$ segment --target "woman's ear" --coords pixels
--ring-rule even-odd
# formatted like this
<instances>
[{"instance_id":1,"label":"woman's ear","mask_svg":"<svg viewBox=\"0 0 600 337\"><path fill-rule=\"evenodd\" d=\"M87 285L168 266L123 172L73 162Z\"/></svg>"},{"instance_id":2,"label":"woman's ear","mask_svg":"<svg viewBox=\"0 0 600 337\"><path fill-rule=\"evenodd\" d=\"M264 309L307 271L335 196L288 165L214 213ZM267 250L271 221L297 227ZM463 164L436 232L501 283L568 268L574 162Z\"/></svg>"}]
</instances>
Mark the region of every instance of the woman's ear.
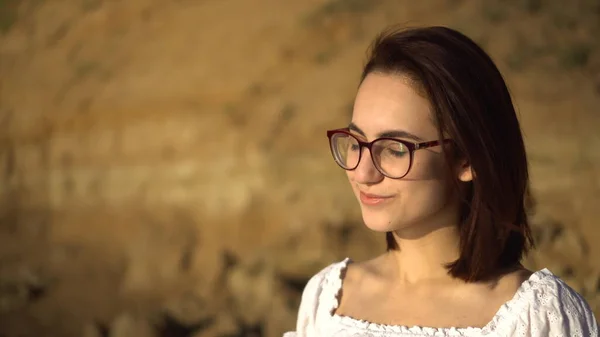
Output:
<instances>
[{"instance_id":1,"label":"woman's ear","mask_svg":"<svg viewBox=\"0 0 600 337\"><path fill-rule=\"evenodd\" d=\"M475 176L475 175L471 166L466 160L461 160L460 165L458 168L458 177L460 181L464 182L468 182L472 181Z\"/></svg>"}]
</instances>

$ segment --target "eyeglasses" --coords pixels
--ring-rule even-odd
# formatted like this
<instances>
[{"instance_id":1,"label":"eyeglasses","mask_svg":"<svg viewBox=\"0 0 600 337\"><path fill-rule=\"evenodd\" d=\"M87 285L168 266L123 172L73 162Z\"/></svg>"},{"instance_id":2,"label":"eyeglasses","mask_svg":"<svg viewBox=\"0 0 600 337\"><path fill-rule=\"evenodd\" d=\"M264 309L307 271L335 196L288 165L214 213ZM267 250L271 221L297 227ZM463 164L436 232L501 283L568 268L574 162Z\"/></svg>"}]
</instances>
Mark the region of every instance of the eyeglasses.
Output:
<instances>
[{"instance_id":1,"label":"eyeglasses","mask_svg":"<svg viewBox=\"0 0 600 337\"><path fill-rule=\"evenodd\" d=\"M327 131L331 151L335 161L342 168L349 171L356 169L360 162L362 155L362 148L366 148L370 151L373 163L377 170L383 175L392 179L400 179L407 175L412 165L414 151L422 149L428 148L450 142L450 139L445 139L440 142L439 140L417 143L409 142L392 138L379 138L369 142L364 142L357 139L347 128L332 130Z\"/></svg>"}]
</instances>

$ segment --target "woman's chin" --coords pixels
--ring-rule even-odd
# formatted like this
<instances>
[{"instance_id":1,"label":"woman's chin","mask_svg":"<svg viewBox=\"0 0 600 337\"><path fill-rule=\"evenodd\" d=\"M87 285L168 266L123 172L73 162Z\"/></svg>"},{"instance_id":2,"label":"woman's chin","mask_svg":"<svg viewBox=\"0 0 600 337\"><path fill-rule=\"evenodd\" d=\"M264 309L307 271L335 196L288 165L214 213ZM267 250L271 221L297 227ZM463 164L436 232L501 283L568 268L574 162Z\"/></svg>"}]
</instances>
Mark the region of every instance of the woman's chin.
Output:
<instances>
[{"instance_id":1,"label":"woman's chin","mask_svg":"<svg viewBox=\"0 0 600 337\"><path fill-rule=\"evenodd\" d=\"M392 230L385 227L379 226L373 226L367 225L366 227L370 230L379 233L384 233L392 231Z\"/></svg>"},{"instance_id":2,"label":"woman's chin","mask_svg":"<svg viewBox=\"0 0 600 337\"><path fill-rule=\"evenodd\" d=\"M391 219L387 217L379 217L367 216L363 216L363 221L368 229L377 232L388 232L394 230Z\"/></svg>"}]
</instances>

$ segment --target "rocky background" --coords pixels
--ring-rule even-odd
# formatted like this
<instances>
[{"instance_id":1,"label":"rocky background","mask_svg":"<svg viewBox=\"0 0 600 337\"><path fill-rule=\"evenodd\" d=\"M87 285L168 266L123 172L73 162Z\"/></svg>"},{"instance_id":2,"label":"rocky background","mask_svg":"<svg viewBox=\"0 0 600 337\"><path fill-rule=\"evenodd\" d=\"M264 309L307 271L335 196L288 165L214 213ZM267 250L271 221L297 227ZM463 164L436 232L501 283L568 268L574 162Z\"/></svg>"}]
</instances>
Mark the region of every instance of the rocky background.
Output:
<instances>
[{"instance_id":1,"label":"rocky background","mask_svg":"<svg viewBox=\"0 0 600 337\"><path fill-rule=\"evenodd\" d=\"M300 294L309 277L325 265L348 256L360 261L384 249L384 237L365 231L343 172L331 161L324 130L346 125L366 48L376 33L389 24L421 25L442 24L461 30L483 45L494 57L508 81L521 117L530 158L535 208L531 215L539 248L527 258L527 266L536 269L547 267L583 294L600 315L600 67L600 3L596 0L422 0L176 0L1 0L0 9L0 337L124 337L277 336L293 328Z\"/></svg>"}]
</instances>

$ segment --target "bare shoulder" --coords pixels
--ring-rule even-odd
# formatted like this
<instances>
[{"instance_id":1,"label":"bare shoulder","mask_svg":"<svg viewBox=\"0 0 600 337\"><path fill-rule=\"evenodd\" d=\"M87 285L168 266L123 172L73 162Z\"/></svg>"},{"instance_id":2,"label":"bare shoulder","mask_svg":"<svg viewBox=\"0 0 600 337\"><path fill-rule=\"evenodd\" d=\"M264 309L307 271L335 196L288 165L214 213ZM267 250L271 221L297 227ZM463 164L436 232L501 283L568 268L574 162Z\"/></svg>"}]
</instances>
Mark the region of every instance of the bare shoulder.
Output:
<instances>
[{"instance_id":1,"label":"bare shoulder","mask_svg":"<svg viewBox=\"0 0 600 337\"><path fill-rule=\"evenodd\" d=\"M503 272L491 280L465 284L460 288L465 295L463 299L471 305L479 307L489 315L493 315L501 305L513 299L518 292L524 282L528 280L532 274L532 272L520 266Z\"/></svg>"},{"instance_id":2,"label":"bare shoulder","mask_svg":"<svg viewBox=\"0 0 600 337\"><path fill-rule=\"evenodd\" d=\"M515 291L520 288L522 284L530 278L533 273L532 271L521 266L518 267L503 274L499 277L498 282L499 286L509 289L513 289Z\"/></svg>"},{"instance_id":3,"label":"bare shoulder","mask_svg":"<svg viewBox=\"0 0 600 337\"><path fill-rule=\"evenodd\" d=\"M381 289L383 282L388 275L386 275L386 268L384 268L384 256L380 255L372 259L363 261L354 261L348 265L342 276L343 276L342 289L342 303L348 300L348 296L343 296L343 294L354 294L359 293L368 296L370 292L374 293Z\"/></svg>"},{"instance_id":4,"label":"bare shoulder","mask_svg":"<svg viewBox=\"0 0 600 337\"><path fill-rule=\"evenodd\" d=\"M385 255L380 255L376 257L368 260L362 261L358 261L350 263L347 268L345 277L343 282L349 285L375 279L385 277L384 266Z\"/></svg>"}]
</instances>

